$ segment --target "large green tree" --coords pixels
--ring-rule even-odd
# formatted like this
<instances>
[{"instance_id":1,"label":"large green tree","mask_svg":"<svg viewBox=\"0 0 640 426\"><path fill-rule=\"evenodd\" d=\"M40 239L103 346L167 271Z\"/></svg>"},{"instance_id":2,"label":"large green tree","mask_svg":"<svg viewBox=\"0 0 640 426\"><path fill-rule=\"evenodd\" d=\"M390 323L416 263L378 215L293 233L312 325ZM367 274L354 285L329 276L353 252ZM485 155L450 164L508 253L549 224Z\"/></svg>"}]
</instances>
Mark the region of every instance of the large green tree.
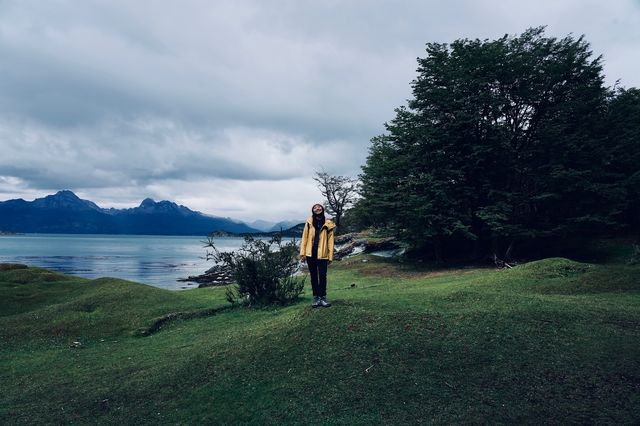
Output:
<instances>
[{"instance_id":1,"label":"large green tree","mask_svg":"<svg viewBox=\"0 0 640 426\"><path fill-rule=\"evenodd\" d=\"M622 222L628 225L640 241L640 91L636 88L627 89L617 88L612 93L609 104L607 122L607 140L604 160L609 180L623 192L626 201L621 211L620 217Z\"/></svg>"},{"instance_id":2,"label":"large green tree","mask_svg":"<svg viewBox=\"0 0 640 426\"><path fill-rule=\"evenodd\" d=\"M496 40L457 40L450 44L427 43L426 57L418 59L418 77L412 82L413 96L408 105L397 109L395 118L386 124L387 133L373 138L362 176L362 199L358 206L371 224L387 227L416 247L433 246L437 258L442 259L455 242L474 241L475 256L493 252L508 257L515 243L540 238L592 233L619 226L618 218L625 202L625 194L606 171L608 89L604 86L600 56L594 58L586 40L570 36L560 39L545 36L544 27L530 29L518 36L505 36Z\"/></svg>"}]
</instances>

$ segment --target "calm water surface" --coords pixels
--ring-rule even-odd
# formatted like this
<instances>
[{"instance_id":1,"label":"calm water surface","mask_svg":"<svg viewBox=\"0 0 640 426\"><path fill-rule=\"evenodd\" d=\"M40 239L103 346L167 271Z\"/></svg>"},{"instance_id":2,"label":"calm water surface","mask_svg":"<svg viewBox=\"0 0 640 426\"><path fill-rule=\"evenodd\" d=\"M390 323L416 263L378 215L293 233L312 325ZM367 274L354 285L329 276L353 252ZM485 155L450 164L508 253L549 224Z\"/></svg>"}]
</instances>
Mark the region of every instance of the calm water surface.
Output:
<instances>
[{"instance_id":1,"label":"calm water surface","mask_svg":"<svg viewBox=\"0 0 640 426\"><path fill-rule=\"evenodd\" d=\"M0 236L0 262L13 262L45 267L56 271L88 278L111 277L121 278L169 289L195 288L198 284L177 282L178 278L201 274L214 264L203 259L207 251L203 248L205 237L191 236L145 236L123 235L78 235L56 234L25 234L21 235ZM218 250L225 251L236 250L243 244L243 238L218 238L214 241Z\"/></svg>"}]
</instances>

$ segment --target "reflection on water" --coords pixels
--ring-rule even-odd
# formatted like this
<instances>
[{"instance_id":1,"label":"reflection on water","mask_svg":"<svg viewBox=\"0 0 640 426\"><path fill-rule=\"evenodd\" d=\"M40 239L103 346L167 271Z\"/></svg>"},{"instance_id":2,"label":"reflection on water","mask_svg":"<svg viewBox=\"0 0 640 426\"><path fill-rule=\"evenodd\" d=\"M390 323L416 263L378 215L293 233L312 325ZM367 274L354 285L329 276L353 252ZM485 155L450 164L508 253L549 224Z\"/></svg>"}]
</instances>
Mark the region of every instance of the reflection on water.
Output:
<instances>
[{"instance_id":1,"label":"reflection on water","mask_svg":"<svg viewBox=\"0 0 640 426\"><path fill-rule=\"evenodd\" d=\"M194 288L197 284L176 282L177 279L200 274L213 265L205 260L204 237L190 236L130 236L46 234L26 234L23 235L0 236L0 262L13 262L45 267L56 271L88 278L111 277L121 278L144 283L168 289ZM244 241L240 238L220 238L215 240L216 247L222 251L237 250Z\"/></svg>"}]
</instances>

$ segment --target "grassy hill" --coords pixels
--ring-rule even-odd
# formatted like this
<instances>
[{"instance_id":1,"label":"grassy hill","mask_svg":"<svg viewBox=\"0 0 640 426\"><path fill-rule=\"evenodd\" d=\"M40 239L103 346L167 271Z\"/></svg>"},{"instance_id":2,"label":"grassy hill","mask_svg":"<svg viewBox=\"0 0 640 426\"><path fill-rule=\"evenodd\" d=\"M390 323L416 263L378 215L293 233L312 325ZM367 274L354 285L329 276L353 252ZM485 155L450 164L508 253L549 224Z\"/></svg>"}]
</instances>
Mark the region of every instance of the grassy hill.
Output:
<instances>
[{"instance_id":1,"label":"grassy hill","mask_svg":"<svg viewBox=\"0 0 640 426\"><path fill-rule=\"evenodd\" d=\"M640 422L640 265L626 265L631 246L617 244L605 263L584 263L561 258L544 259L507 270L475 268L437 270L361 256L331 265L328 293L335 306L327 309L310 309L310 293L296 305L255 310L228 307L221 289L211 288L174 292L112 278L86 280L35 268L0 271L0 424L72 423L77 424L409 424L528 423L576 424L593 423L630 424Z\"/></svg>"}]
</instances>

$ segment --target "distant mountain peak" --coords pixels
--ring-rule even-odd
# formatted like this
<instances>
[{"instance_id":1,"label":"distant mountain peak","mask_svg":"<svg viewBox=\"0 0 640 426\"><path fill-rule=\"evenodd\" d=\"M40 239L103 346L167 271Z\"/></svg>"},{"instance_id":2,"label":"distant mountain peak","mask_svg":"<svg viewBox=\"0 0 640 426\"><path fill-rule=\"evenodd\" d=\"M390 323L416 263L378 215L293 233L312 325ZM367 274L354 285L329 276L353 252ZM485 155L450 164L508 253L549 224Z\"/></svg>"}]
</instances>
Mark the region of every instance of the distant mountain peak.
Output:
<instances>
[{"instance_id":1,"label":"distant mountain peak","mask_svg":"<svg viewBox=\"0 0 640 426\"><path fill-rule=\"evenodd\" d=\"M46 196L42 198L35 199L32 203L35 207L44 208L59 208L68 209L68 208L84 210L103 210L94 203L88 200L84 200L80 198L73 192L69 190L61 190L54 194Z\"/></svg>"},{"instance_id":2,"label":"distant mountain peak","mask_svg":"<svg viewBox=\"0 0 640 426\"><path fill-rule=\"evenodd\" d=\"M156 201L150 198L146 198L141 202L140 206L134 209L142 213L147 214L151 213L156 214L171 214L190 215L199 214L191 210L186 207L178 205L175 202L164 200L156 202Z\"/></svg>"},{"instance_id":3,"label":"distant mountain peak","mask_svg":"<svg viewBox=\"0 0 640 426\"><path fill-rule=\"evenodd\" d=\"M276 232L289 229L300 223L304 223L304 220L284 220L286 221L281 221L273 225L269 230L271 232Z\"/></svg>"},{"instance_id":4,"label":"distant mountain peak","mask_svg":"<svg viewBox=\"0 0 640 426\"><path fill-rule=\"evenodd\" d=\"M61 201L76 202L80 202L84 201L77 196L73 191L69 190L62 190L53 194L45 196L45 197L34 200L34 201L43 200L54 200Z\"/></svg>"},{"instance_id":5,"label":"distant mountain peak","mask_svg":"<svg viewBox=\"0 0 640 426\"><path fill-rule=\"evenodd\" d=\"M150 198L145 198L141 203L139 206L141 208L146 208L155 206L156 204L155 200L154 200Z\"/></svg>"},{"instance_id":6,"label":"distant mountain peak","mask_svg":"<svg viewBox=\"0 0 640 426\"><path fill-rule=\"evenodd\" d=\"M45 198L50 198L48 197L55 198L66 198L70 199L81 200L80 199L73 191L64 189L66 190L61 190L56 193L55 194L46 196Z\"/></svg>"}]
</instances>

